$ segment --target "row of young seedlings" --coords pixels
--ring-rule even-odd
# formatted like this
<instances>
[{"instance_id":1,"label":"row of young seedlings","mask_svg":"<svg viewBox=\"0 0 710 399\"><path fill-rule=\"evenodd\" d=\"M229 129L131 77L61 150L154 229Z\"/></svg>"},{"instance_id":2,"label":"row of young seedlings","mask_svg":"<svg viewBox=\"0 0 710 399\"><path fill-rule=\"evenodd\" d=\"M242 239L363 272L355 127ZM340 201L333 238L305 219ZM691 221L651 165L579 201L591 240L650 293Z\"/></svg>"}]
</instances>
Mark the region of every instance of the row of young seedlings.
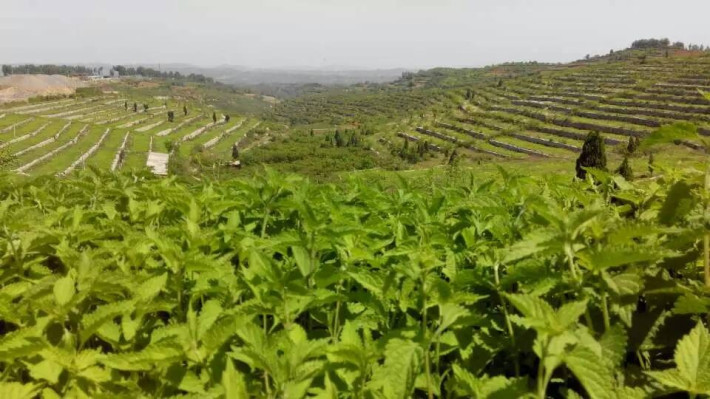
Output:
<instances>
[{"instance_id":1,"label":"row of young seedlings","mask_svg":"<svg viewBox=\"0 0 710 399\"><path fill-rule=\"evenodd\" d=\"M31 132L21 136L17 137L6 142L0 144L0 149L4 148L8 146L25 140L35 136L37 135L46 129L46 127L50 125L50 123L48 122L41 126L37 129Z\"/></svg>"},{"instance_id":2,"label":"row of young seedlings","mask_svg":"<svg viewBox=\"0 0 710 399\"><path fill-rule=\"evenodd\" d=\"M546 158L550 156L546 154L535 150L520 147L491 138L481 133L446 123L438 122L437 125L445 128L463 133L476 139L485 141L493 146L528 155Z\"/></svg>"},{"instance_id":3,"label":"row of young seedlings","mask_svg":"<svg viewBox=\"0 0 710 399\"><path fill-rule=\"evenodd\" d=\"M38 143L31 146L25 148L13 154L14 157L18 157L28 152L38 148L41 148L55 141L71 126L72 122L70 121L63 126L57 133L50 137Z\"/></svg>"},{"instance_id":4,"label":"row of young seedlings","mask_svg":"<svg viewBox=\"0 0 710 399\"><path fill-rule=\"evenodd\" d=\"M601 114L581 109L573 109L535 101L520 100L510 102L514 105L531 107L549 110L567 115L577 116L591 119L607 121L614 121L639 125L649 127L660 127L663 123L653 120L624 115L608 114Z\"/></svg>"},{"instance_id":5,"label":"row of young seedlings","mask_svg":"<svg viewBox=\"0 0 710 399\"><path fill-rule=\"evenodd\" d=\"M402 132L398 132L396 135L409 141L414 142L419 142L421 138ZM438 152L444 152L443 148L435 144L429 143L430 142L425 142L425 148L428 150L432 150ZM385 140L388 144L392 144L388 142L390 141ZM380 139L383 140L385 139Z\"/></svg>"},{"instance_id":6,"label":"row of young seedlings","mask_svg":"<svg viewBox=\"0 0 710 399\"><path fill-rule=\"evenodd\" d=\"M581 141L584 141L587 135L586 133L575 132L562 129L543 124L537 123L527 122L523 123L525 128L532 131L548 134L564 138L568 138ZM489 112L485 114L486 117L490 117L501 121L505 123L516 124L521 124L521 121L506 113ZM616 145L622 143L621 141L613 138L605 137L603 139L607 145ZM468 113L474 117L478 114ZM467 121L465 117L462 121L463 122Z\"/></svg>"},{"instance_id":7,"label":"row of young seedlings","mask_svg":"<svg viewBox=\"0 0 710 399\"><path fill-rule=\"evenodd\" d=\"M80 106L94 102L98 101L100 98L89 98L84 100L67 100L60 102L56 102L42 103L34 105L29 108L13 111L14 112L22 114L36 114L45 112L50 111L58 110L71 107Z\"/></svg>"},{"instance_id":8,"label":"row of young seedlings","mask_svg":"<svg viewBox=\"0 0 710 399\"><path fill-rule=\"evenodd\" d=\"M122 165L125 159L125 155L127 143L130 133L130 131L125 133L125 135L121 145L117 151L111 166L110 170L115 171L119 169Z\"/></svg>"},{"instance_id":9,"label":"row of young seedlings","mask_svg":"<svg viewBox=\"0 0 710 399\"><path fill-rule=\"evenodd\" d=\"M230 128L226 130L219 135L209 140L203 144L203 149L209 149L217 144L233 132L238 129L243 125L244 121L243 119L236 124Z\"/></svg>"},{"instance_id":10,"label":"row of young seedlings","mask_svg":"<svg viewBox=\"0 0 710 399\"><path fill-rule=\"evenodd\" d=\"M528 136L520 133L510 132L505 132L502 128L479 119L474 120L467 118L457 118L457 121L461 123L472 124L476 124L493 129L503 132L503 134L520 140L549 147L564 149L569 151L578 152L581 148L569 144L541 138ZM583 135L580 134L578 137ZM464 130L466 129L460 128Z\"/></svg>"},{"instance_id":11,"label":"row of young seedlings","mask_svg":"<svg viewBox=\"0 0 710 399\"><path fill-rule=\"evenodd\" d=\"M15 129L24 125L34 120L34 119L35 118L32 117L25 119L15 123L2 129L0 129L0 133L6 133L15 130Z\"/></svg>"},{"instance_id":12,"label":"row of young seedlings","mask_svg":"<svg viewBox=\"0 0 710 399\"><path fill-rule=\"evenodd\" d=\"M77 135L66 143L60 146L38 158L30 162L15 169L15 172L20 173L24 173L31 168L42 162L46 161L65 149L77 143L79 139L85 135L89 129L89 125L85 125L78 133Z\"/></svg>"},{"instance_id":13,"label":"row of young seedlings","mask_svg":"<svg viewBox=\"0 0 710 399\"><path fill-rule=\"evenodd\" d=\"M166 136L176 131L190 123L200 118L203 115L197 115L187 119L175 126L156 133L155 136L160 137Z\"/></svg>"},{"instance_id":14,"label":"row of young seedlings","mask_svg":"<svg viewBox=\"0 0 710 399\"><path fill-rule=\"evenodd\" d=\"M64 171L57 173L57 176L65 176L72 172L78 166L84 164L87 159L97 151L109 133L111 129L107 128L105 132L101 136L98 141L76 160L67 168Z\"/></svg>"},{"instance_id":15,"label":"row of young seedlings","mask_svg":"<svg viewBox=\"0 0 710 399\"><path fill-rule=\"evenodd\" d=\"M664 102L646 102L630 100L608 99L604 99L600 101L605 104L639 108L650 108L669 111L672 111L680 113L699 114L710 115L710 106L701 106L685 105L671 104L667 102L669 100L660 100Z\"/></svg>"},{"instance_id":16,"label":"row of young seedlings","mask_svg":"<svg viewBox=\"0 0 710 399\"><path fill-rule=\"evenodd\" d=\"M506 158L507 156L503 154L493 151L480 148L468 143L462 141L454 137L450 136L434 131L426 129L422 127L417 127L416 130L421 133L447 141L451 142L469 150L499 157Z\"/></svg>"},{"instance_id":17,"label":"row of young seedlings","mask_svg":"<svg viewBox=\"0 0 710 399\"><path fill-rule=\"evenodd\" d=\"M551 118L546 115L534 112L528 110L494 105L485 106L488 110L520 115L539 120L539 121L552 124L563 127L573 128L581 130L594 131L627 136L642 137L647 134L644 132L622 127L616 127L585 122L574 121L566 119L556 118Z\"/></svg>"}]
</instances>

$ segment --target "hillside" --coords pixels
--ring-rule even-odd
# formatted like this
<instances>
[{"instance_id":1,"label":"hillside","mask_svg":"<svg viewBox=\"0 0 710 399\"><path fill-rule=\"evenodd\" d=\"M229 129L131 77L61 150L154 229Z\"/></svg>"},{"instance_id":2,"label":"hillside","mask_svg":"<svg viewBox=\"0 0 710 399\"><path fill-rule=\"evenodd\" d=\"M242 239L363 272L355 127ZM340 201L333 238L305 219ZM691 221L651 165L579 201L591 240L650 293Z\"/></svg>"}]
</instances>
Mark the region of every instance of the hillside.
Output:
<instances>
[{"instance_id":1,"label":"hillside","mask_svg":"<svg viewBox=\"0 0 710 399\"><path fill-rule=\"evenodd\" d=\"M62 96L74 94L77 87L85 87L88 85L85 81L60 75L13 75L0 77L0 104L11 102L24 100L35 97L46 96Z\"/></svg>"},{"instance_id":2,"label":"hillside","mask_svg":"<svg viewBox=\"0 0 710 399\"><path fill-rule=\"evenodd\" d=\"M525 63L466 69L440 68L404 75L394 82L343 87L299 86L284 99L207 82L135 78L104 81L68 94L0 105L0 391L5 398L361 398L370 399L445 398L628 399L710 396L710 229L710 97L710 56L697 52L632 51L561 65ZM580 152L597 163L575 165Z\"/></svg>"},{"instance_id":3,"label":"hillside","mask_svg":"<svg viewBox=\"0 0 710 399\"><path fill-rule=\"evenodd\" d=\"M231 145L238 142L239 157L249 173L267 164L284 171L297 171L319 179L334 179L338 173L372 168L389 169L425 168L448 163L453 152L463 164L541 162L569 171L588 132L599 131L606 142L612 162L620 162L630 138L641 139L660 126L680 121L695 123L701 135L710 135L710 104L698 90L710 90L710 57L704 52L645 50L628 50L567 64L518 63L466 69L441 68L405 74L391 83L333 87L318 85L299 86L298 95L280 99L257 93L245 92L222 85L127 79L99 83L100 90L88 91L75 98L0 108L0 149L14 157L15 168L36 173L61 173L96 143L101 143L82 164L108 167L117 152L124 152L126 169L144 168L151 141L159 152L174 152L172 144L183 143L173 158L174 171L199 175L215 164L231 161ZM681 146L657 155L673 160L701 157L700 143L687 140ZM212 126L212 114L234 116L225 126ZM174 132L165 135L168 109L176 113ZM144 116L123 106L135 103L150 107ZM640 156L632 157L632 167L646 169ZM231 126L243 123L233 138L227 139ZM181 106L185 105L198 114L184 117ZM21 168L39 158L43 160L29 168ZM211 140L219 135L221 145ZM106 129L111 131L101 140Z\"/></svg>"}]
</instances>

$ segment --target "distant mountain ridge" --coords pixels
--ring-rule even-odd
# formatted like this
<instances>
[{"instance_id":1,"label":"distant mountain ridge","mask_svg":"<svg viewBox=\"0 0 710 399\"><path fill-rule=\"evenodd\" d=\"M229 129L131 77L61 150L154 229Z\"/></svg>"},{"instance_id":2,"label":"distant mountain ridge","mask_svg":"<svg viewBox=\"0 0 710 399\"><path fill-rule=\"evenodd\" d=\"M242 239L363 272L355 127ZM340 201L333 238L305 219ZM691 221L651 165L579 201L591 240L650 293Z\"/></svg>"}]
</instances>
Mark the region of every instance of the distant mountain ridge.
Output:
<instances>
[{"instance_id":1,"label":"distant mountain ridge","mask_svg":"<svg viewBox=\"0 0 710 399\"><path fill-rule=\"evenodd\" d=\"M366 82L377 83L384 83L393 81L401 77L402 73L410 71L403 68L370 70L364 69L349 69L337 67L314 68L298 67L278 69L274 68L254 68L239 66L225 65L214 67L201 67L185 64L141 64L142 66L164 70L176 71L185 74L193 73L205 75L223 83L244 86L276 84L308 84L313 83L325 85L348 85Z\"/></svg>"}]
</instances>

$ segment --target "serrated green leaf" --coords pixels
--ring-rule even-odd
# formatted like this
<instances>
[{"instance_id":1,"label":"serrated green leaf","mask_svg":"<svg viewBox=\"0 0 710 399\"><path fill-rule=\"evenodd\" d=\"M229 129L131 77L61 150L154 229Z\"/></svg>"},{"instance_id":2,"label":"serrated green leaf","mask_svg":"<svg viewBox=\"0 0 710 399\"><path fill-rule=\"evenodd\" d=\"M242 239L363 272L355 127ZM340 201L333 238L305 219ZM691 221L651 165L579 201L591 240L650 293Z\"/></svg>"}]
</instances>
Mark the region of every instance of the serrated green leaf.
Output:
<instances>
[{"instance_id":1,"label":"serrated green leaf","mask_svg":"<svg viewBox=\"0 0 710 399\"><path fill-rule=\"evenodd\" d=\"M212 327L215 322L220 316L222 312L222 306L218 300L210 300L204 303L197 320L197 338L201 339L208 330Z\"/></svg>"},{"instance_id":2,"label":"serrated green leaf","mask_svg":"<svg viewBox=\"0 0 710 399\"><path fill-rule=\"evenodd\" d=\"M28 365L28 369L32 377L39 380L43 380L47 381L52 384L57 384L59 377L63 370L62 366L50 360L44 360L34 365Z\"/></svg>"},{"instance_id":3,"label":"serrated green leaf","mask_svg":"<svg viewBox=\"0 0 710 399\"><path fill-rule=\"evenodd\" d=\"M710 334L702 323L698 323L692 331L681 339L676 347L674 357L677 369L666 370L659 372L648 372L650 376L665 385L674 388L686 391L695 395L710 395Z\"/></svg>"},{"instance_id":4,"label":"serrated green leaf","mask_svg":"<svg viewBox=\"0 0 710 399\"><path fill-rule=\"evenodd\" d=\"M115 317L132 312L135 304L131 299L127 301L121 301L100 306L93 313L86 314L82 317L81 322L82 328L80 332L80 339L83 343L95 333L106 323L113 320Z\"/></svg>"},{"instance_id":5,"label":"serrated green leaf","mask_svg":"<svg viewBox=\"0 0 710 399\"><path fill-rule=\"evenodd\" d=\"M580 264L586 268L593 271L602 271L611 268L636 263L663 260L663 252L652 248L628 247L607 247L598 250L578 253Z\"/></svg>"},{"instance_id":6,"label":"serrated green leaf","mask_svg":"<svg viewBox=\"0 0 710 399\"><path fill-rule=\"evenodd\" d=\"M300 246L292 246L291 248L294 258L302 276L307 277L313 272L313 267L310 255L308 251L304 248Z\"/></svg>"},{"instance_id":7,"label":"serrated green leaf","mask_svg":"<svg viewBox=\"0 0 710 399\"><path fill-rule=\"evenodd\" d=\"M445 330L455 323L459 319L465 317L470 314L468 310L458 305L446 303L439 307L440 315L440 322L436 334L439 335Z\"/></svg>"},{"instance_id":8,"label":"serrated green leaf","mask_svg":"<svg viewBox=\"0 0 710 399\"><path fill-rule=\"evenodd\" d=\"M236 370L231 359L227 359L226 366L222 374L222 385L225 391L225 399L238 399L247 398L250 396L245 382L243 374Z\"/></svg>"},{"instance_id":9,"label":"serrated green leaf","mask_svg":"<svg viewBox=\"0 0 710 399\"><path fill-rule=\"evenodd\" d=\"M184 355L182 348L177 344L170 342L165 342L148 346L141 351L112 354L101 359L101 363L110 368L119 370L132 371L150 370L158 366L164 367L170 364L180 361Z\"/></svg>"},{"instance_id":10,"label":"serrated green leaf","mask_svg":"<svg viewBox=\"0 0 710 399\"><path fill-rule=\"evenodd\" d=\"M42 388L42 385L33 383L23 384L16 382L0 382L0 393L2 393L3 399L32 399L39 393Z\"/></svg>"},{"instance_id":11,"label":"serrated green leaf","mask_svg":"<svg viewBox=\"0 0 710 399\"><path fill-rule=\"evenodd\" d=\"M580 382L591 399L599 399L614 398L613 392L614 384L613 375L610 368L601 357L585 346L579 345L572 350L564 355L564 363L573 373Z\"/></svg>"},{"instance_id":12,"label":"serrated green leaf","mask_svg":"<svg viewBox=\"0 0 710 399\"><path fill-rule=\"evenodd\" d=\"M74 279L68 275L63 277L56 281L53 288L53 292L55 301L59 306L63 306L70 302L76 292Z\"/></svg>"},{"instance_id":13,"label":"serrated green leaf","mask_svg":"<svg viewBox=\"0 0 710 399\"><path fill-rule=\"evenodd\" d=\"M397 398L406 399L411 397L414 389L415 380L421 365L421 359L423 355L421 347L416 343L411 341L399 339L392 339L387 344L385 350L385 360L384 365L376 370L370 383L371 387L382 393L387 398Z\"/></svg>"},{"instance_id":14,"label":"serrated green leaf","mask_svg":"<svg viewBox=\"0 0 710 399\"><path fill-rule=\"evenodd\" d=\"M677 122L670 125L665 125L655 130L641 142L640 148L644 150L656 145L672 143L684 140L694 140L699 138L697 131L697 127L693 124L688 122Z\"/></svg>"},{"instance_id":15,"label":"serrated green leaf","mask_svg":"<svg viewBox=\"0 0 710 399\"><path fill-rule=\"evenodd\" d=\"M148 302L157 296L164 287L167 281L167 272L162 274L148 279L139 285L134 294L136 299L143 302Z\"/></svg>"},{"instance_id":16,"label":"serrated green leaf","mask_svg":"<svg viewBox=\"0 0 710 399\"><path fill-rule=\"evenodd\" d=\"M658 222L663 225L670 226L674 225L685 217L693 209L695 202L692 192L691 186L684 181L678 181L670 189L661 209L658 214Z\"/></svg>"}]
</instances>

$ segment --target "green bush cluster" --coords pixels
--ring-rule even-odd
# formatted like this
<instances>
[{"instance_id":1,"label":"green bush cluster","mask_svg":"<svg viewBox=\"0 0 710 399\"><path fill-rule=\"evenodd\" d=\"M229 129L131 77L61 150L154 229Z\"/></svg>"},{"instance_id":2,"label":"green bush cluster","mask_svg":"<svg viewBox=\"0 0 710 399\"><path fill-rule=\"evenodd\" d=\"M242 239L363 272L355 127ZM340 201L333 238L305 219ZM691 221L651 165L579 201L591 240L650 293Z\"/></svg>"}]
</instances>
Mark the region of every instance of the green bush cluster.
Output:
<instances>
[{"instance_id":1,"label":"green bush cluster","mask_svg":"<svg viewBox=\"0 0 710 399\"><path fill-rule=\"evenodd\" d=\"M603 190L584 181L553 182L502 172L497 179L416 187L404 178L391 187L354 179L342 185L322 185L268 171L249 179L186 185L173 179L152 180L144 176L83 174L71 179L0 180L0 345L1 391L5 397L248 397L292 398L537 397L643 398L685 391L693 396L710 394L710 335L704 324L710 309L710 296L702 283L701 246L707 223L707 197L701 188L702 175L673 173L652 183L613 181ZM623 206L607 198L623 198Z\"/></svg>"}]
</instances>

